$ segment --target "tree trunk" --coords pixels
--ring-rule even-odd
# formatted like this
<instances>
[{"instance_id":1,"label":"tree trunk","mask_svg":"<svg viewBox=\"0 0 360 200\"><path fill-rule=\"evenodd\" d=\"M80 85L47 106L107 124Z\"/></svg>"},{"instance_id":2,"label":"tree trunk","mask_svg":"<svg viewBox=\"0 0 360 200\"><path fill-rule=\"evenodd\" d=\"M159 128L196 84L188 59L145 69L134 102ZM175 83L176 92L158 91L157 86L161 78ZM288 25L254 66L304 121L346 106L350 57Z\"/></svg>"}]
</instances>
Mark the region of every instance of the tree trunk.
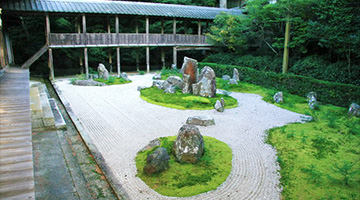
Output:
<instances>
[{"instance_id":1,"label":"tree trunk","mask_svg":"<svg viewBox=\"0 0 360 200\"><path fill-rule=\"evenodd\" d=\"M285 34L284 48L283 61L282 73L284 74L287 73L288 69L289 53L289 49L290 33L290 24L289 15L287 18Z\"/></svg>"}]
</instances>

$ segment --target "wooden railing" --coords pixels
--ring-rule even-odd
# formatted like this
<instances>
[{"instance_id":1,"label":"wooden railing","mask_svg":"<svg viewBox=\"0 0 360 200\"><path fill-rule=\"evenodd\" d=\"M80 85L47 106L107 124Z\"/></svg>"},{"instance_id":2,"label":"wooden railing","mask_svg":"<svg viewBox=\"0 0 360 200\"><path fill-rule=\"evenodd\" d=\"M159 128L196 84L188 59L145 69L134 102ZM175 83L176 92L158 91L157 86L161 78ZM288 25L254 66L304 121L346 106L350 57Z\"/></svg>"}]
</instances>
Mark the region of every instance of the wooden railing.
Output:
<instances>
[{"instance_id":1,"label":"wooden railing","mask_svg":"<svg viewBox=\"0 0 360 200\"><path fill-rule=\"evenodd\" d=\"M206 36L201 35L197 35L169 34L148 34L124 33L118 33L120 34L112 33L89 33L85 34L69 33L51 33L50 36L50 46L54 47L69 46L79 47L84 46L212 46L206 42Z\"/></svg>"}]
</instances>

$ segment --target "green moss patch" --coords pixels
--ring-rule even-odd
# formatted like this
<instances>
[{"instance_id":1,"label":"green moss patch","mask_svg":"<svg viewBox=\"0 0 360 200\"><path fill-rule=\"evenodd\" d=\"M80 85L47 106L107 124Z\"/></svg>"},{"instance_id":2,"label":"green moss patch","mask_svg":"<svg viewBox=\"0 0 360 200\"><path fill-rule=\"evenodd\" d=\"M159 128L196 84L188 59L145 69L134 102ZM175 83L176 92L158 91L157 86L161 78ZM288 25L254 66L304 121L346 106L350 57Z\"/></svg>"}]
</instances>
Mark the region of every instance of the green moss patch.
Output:
<instances>
[{"instance_id":1,"label":"green moss patch","mask_svg":"<svg viewBox=\"0 0 360 200\"><path fill-rule=\"evenodd\" d=\"M232 152L229 146L223 142L211 137L204 136L205 150L205 154L197 164L180 163L176 162L174 157L171 153L172 146L177 136L172 136L170 137L160 138L161 142L160 146L166 148L170 154L169 169L161 173L150 175L143 174L143 169L146 163L147 156L152 153L157 147L145 151L139 152L135 159L138 173L137 176L143 180L150 188L161 194L167 196L186 197L199 194L216 189L218 187L223 183L231 172L232 164Z\"/></svg>"},{"instance_id":2,"label":"green moss patch","mask_svg":"<svg viewBox=\"0 0 360 200\"><path fill-rule=\"evenodd\" d=\"M184 110L188 109L195 110L208 110L213 109L217 99L218 100L224 98L226 104L225 108L232 108L237 107L238 103L236 99L232 97L224 95L218 94L214 98L210 98L200 97L189 94L183 94L180 90L173 94L169 93L165 93L161 90L155 87L150 87L152 88L147 88L140 91L141 93L140 97L150 103L162 106L167 107Z\"/></svg>"},{"instance_id":3,"label":"green moss patch","mask_svg":"<svg viewBox=\"0 0 360 200\"><path fill-rule=\"evenodd\" d=\"M273 95L278 91L247 83L242 82L237 85L228 85L226 81L221 80L217 80L218 88L225 89L229 91L248 93L254 93L263 96L263 100L285 109L312 116L313 120L311 122L290 124L282 127L269 130L267 142L276 148L279 163L281 168L280 172L281 176L280 182L283 187L282 195L284 199L360 199L360 161L360 152L359 148L360 142L360 118L347 118L347 108L339 107L331 105L320 105L318 110L311 110L308 105L305 97L290 94L283 91L284 97L284 102L279 104L273 102Z\"/></svg>"},{"instance_id":4,"label":"green moss patch","mask_svg":"<svg viewBox=\"0 0 360 200\"><path fill-rule=\"evenodd\" d=\"M107 84L108 85L118 85L122 84L131 83L131 81L127 81L123 78L113 77L115 76L109 76L109 79L107 80L102 79L98 78L99 79L93 79L96 81Z\"/></svg>"}]
</instances>

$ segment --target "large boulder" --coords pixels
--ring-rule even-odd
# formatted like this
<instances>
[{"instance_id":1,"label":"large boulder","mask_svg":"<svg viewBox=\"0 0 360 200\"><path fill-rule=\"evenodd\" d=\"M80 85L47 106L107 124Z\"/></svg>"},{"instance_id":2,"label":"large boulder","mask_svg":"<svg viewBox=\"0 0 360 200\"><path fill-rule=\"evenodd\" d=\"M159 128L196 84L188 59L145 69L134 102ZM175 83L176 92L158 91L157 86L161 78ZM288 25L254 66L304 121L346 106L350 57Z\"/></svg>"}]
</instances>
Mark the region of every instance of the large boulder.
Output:
<instances>
[{"instance_id":1,"label":"large boulder","mask_svg":"<svg viewBox=\"0 0 360 200\"><path fill-rule=\"evenodd\" d=\"M277 92L273 97L273 98L276 103L281 103L279 102L283 103L284 99L283 101L283 93L281 92Z\"/></svg>"},{"instance_id":2,"label":"large boulder","mask_svg":"<svg viewBox=\"0 0 360 200\"><path fill-rule=\"evenodd\" d=\"M214 70L211 67L205 66L201 71L199 78L200 81L197 84L201 85L199 86L200 90L198 95L205 97L214 97L216 94L216 78ZM193 94L196 95L198 94Z\"/></svg>"},{"instance_id":3,"label":"large boulder","mask_svg":"<svg viewBox=\"0 0 360 200\"><path fill-rule=\"evenodd\" d=\"M175 93L177 89L181 89L182 90L184 86L184 83L180 77L176 76L170 76L162 83L161 88L165 91L163 92L170 93Z\"/></svg>"},{"instance_id":4,"label":"large boulder","mask_svg":"<svg viewBox=\"0 0 360 200\"><path fill-rule=\"evenodd\" d=\"M184 62L182 66L181 70L185 84L186 87L183 88L183 93L191 93L192 88L192 84L196 83L198 79L198 64L197 60L186 57L184 57ZM190 76L188 77L184 76L186 75Z\"/></svg>"},{"instance_id":5,"label":"large boulder","mask_svg":"<svg viewBox=\"0 0 360 200\"><path fill-rule=\"evenodd\" d=\"M360 117L360 105L356 104L357 103L352 103L349 108L348 117L354 116L356 117Z\"/></svg>"},{"instance_id":6,"label":"large boulder","mask_svg":"<svg viewBox=\"0 0 360 200\"><path fill-rule=\"evenodd\" d=\"M98 67L98 70L99 78L106 80L110 79L109 78L109 73L108 71L102 63L100 63Z\"/></svg>"},{"instance_id":7,"label":"large boulder","mask_svg":"<svg viewBox=\"0 0 360 200\"><path fill-rule=\"evenodd\" d=\"M215 125L215 121L213 117L207 116L195 116L193 117L188 117L187 121L186 122L187 124L194 125L206 126Z\"/></svg>"},{"instance_id":8,"label":"large boulder","mask_svg":"<svg viewBox=\"0 0 360 200\"><path fill-rule=\"evenodd\" d=\"M179 162L193 163L197 163L203 155L204 153L204 143L203 138L199 131L198 127L191 125L184 125L180 128L176 141L174 142L173 149L173 153L175 157L175 159Z\"/></svg>"},{"instance_id":9,"label":"large boulder","mask_svg":"<svg viewBox=\"0 0 360 200\"><path fill-rule=\"evenodd\" d=\"M147 174L152 174L161 172L165 170L169 167L169 160L170 158L168 153L166 149L162 147L160 147L155 150L153 154L148 155L146 164L144 167L144 173Z\"/></svg>"}]
</instances>

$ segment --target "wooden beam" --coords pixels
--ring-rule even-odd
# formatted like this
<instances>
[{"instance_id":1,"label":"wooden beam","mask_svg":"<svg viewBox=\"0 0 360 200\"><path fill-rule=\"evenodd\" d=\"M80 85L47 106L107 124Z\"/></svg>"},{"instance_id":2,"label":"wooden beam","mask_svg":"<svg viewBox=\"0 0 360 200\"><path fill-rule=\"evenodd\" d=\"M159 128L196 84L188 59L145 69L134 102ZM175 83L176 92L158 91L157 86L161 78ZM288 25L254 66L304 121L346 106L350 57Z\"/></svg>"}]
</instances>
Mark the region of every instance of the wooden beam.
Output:
<instances>
[{"instance_id":1,"label":"wooden beam","mask_svg":"<svg viewBox=\"0 0 360 200\"><path fill-rule=\"evenodd\" d=\"M121 69L120 66L120 48L118 47L116 47L117 59L117 76L120 77L121 70L120 72Z\"/></svg>"},{"instance_id":2,"label":"wooden beam","mask_svg":"<svg viewBox=\"0 0 360 200\"><path fill-rule=\"evenodd\" d=\"M85 67L86 79L89 79L89 75L88 62L88 52L86 46L84 49L84 56L85 60L84 58L85 63Z\"/></svg>"},{"instance_id":3,"label":"wooden beam","mask_svg":"<svg viewBox=\"0 0 360 200\"><path fill-rule=\"evenodd\" d=\"M48 51L49 53L49 55L48 60L49 58L48 63L48 65L50 72L49 76L50 80L54 80L55 79L54 77L54 73L53 58L52 50L50 47Z\"/></svg>"},{"instance_id":4,"label":"wooden beam","mask_svg":"<svg viewBox=\"0 0 360 200\"><path fill-rule=\"evenodd\" d=\"M151 72L150 71L150 49L148 45L146 48L146 59L147 73Z\"/></svg>"},{"instance_id":5,"label":"wooden beam","mask_svg":"<svg viewBox=\"0 0 360 200\"><path fill-rule=\"evenodd\" d=\"M49 45L50 43L50 21L48 12L45 16L45 21L46 27L45 34L46 44Z\"/></svg>"}]
</instances>

